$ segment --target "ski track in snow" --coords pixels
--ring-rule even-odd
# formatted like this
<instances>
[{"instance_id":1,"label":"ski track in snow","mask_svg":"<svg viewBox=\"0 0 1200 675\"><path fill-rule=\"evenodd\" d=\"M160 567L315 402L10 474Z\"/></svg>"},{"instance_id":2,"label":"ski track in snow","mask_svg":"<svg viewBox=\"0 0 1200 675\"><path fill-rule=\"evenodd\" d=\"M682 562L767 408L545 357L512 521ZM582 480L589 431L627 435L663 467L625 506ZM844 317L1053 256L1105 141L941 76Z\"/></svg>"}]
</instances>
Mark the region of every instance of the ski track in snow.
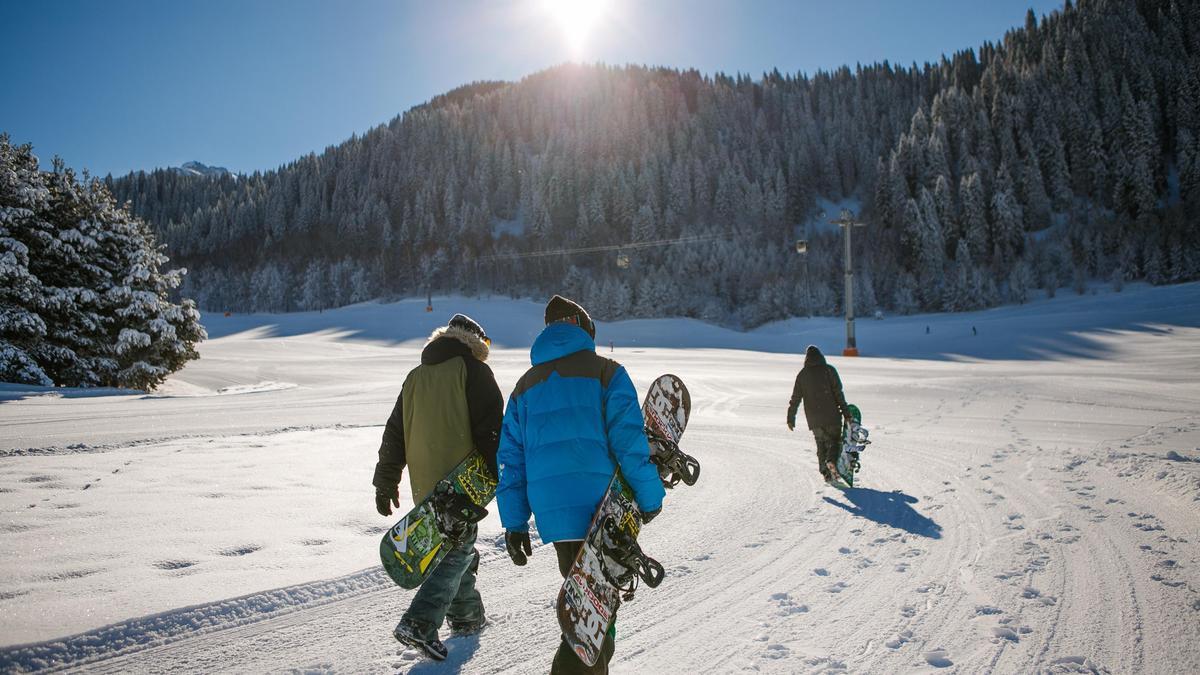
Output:
<instances>
[{"instance_id":1,"label":"ski track in snow","mask_svg":"<svg viewBox=\"0 0 1200 675\"><path fill-rule=\"evenodd\" d=\"M699 484L669 491L663 515L643 531L641 543L667 570L667 579L620 608L613 672L914 672L1200 673L1200 386L1193 381L1200 340L1194 315L1159 317L1176 323L1167 342L1161 333L1106 335L1110 357L975 361L832 358L872 434L858 488L840 490L823 485L816 470L811 434L782 424L799 355L720 349L618 348L640 392L660 372L674 372L688 384L695 408L682 445L703 463ZM558 639L552 605L559 583L553 548L539 543L526 568L508 563L495 513L481 524L479 585L491 623L480 635L449 638L450 658L438 665L398 646L389 633L413 594L391 585L376 563L378 537L391 521L374 514L369 483L380 430L421 342L387 346L304 334L270 337L249 333L209 341L192 377L213 391L236 384L220 370L250 360L274 374L248 380L300 382L299 387L211 398L189 419L173 398L158 441L118 440L155 437L156 398L25 400L0 405L0 423L23 425L22 410L45 429L57 452L0 455L0 671L539 673L547 670ZM142 425L110 434L102 453L61 451L91 441L86 428L99 410ZM491 362L505 394L528 364L523 349L498 349ZM307 410L348 401L356 407L353 423L340 428L314 423ZM341 377L328 386L295 375L309 367ZM212 434L222 415L233 422L231 431ZM356 391L348 381L359 375L369 384Z\"/></svg>"}]
</instances>

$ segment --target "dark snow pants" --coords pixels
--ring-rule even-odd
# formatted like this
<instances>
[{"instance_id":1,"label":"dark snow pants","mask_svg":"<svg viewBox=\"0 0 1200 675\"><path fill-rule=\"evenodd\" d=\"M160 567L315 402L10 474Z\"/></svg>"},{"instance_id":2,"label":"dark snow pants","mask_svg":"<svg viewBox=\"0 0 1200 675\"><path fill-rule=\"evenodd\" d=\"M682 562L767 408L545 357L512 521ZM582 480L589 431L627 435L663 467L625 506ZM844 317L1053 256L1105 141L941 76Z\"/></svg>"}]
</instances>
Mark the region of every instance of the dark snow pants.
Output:
<instances>
[{"instance_id":1,"label":"dark snow pants","mask_svg":"<svg viewBox=\"0 0 1200 675\"><path fill-rule=\"evenodd\" d=\"M842 440L842 431L841 426L835 427L817 427L812 430L817 447L817 458L820 472L825 478L829 478L826 462L831 462L836 464L840 456Z\"/></svg>"},{"instance_id":2,"label":"dark snow pants","mask_svg":"<svg viewBox=\"0 0 1200 675\"><path fill-rule=\"evenodd\" d=\"M589 674L602 675L608 672L608 663L615 652L614 631L610 630L606 638L599 658L594 666L588 667L579 659L563 637L553 660L551 675L562 675ZM582 541L563 541L554 543L561 576L565 580L583 543Z\"/></svg>"},{"instance_id":3,"label":"dark snow pants","mask_svg":"<svg viewBox=\"0 0 1200 675\"><path fill-rule=\"evenodd\" d=\"M477 535L477 525L472 525L462 544L449 552L421 585L401 621L412 626L420 638L427 640L437 639L439 630L446 619L456 623L474 623L482 618L484 610L480 594L475 586L479 557L474 547Z\"/></svg>"}]
</instances>

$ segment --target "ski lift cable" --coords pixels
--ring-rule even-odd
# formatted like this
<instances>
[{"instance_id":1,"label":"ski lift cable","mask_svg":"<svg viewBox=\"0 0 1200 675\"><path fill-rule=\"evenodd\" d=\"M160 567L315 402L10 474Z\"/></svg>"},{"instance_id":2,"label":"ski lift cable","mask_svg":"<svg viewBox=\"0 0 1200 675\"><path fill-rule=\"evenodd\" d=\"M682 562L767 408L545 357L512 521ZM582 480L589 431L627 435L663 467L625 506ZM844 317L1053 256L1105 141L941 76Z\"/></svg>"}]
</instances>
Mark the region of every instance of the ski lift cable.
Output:
<instances>
[{"instance_id":1,"label":"ski lift cable","mask_svg":"<svg viewBox=\"0 0 1200 675\"><path fill-rule=\"evenodd\" d=\"M701 243L722 238L727 234L709 234L631 243L603 245L565 249L497 254L480 257L479 261L491 261L549 257L555 256L616 251L626 251L681 244Z\"/></svg>"}]
</instances>

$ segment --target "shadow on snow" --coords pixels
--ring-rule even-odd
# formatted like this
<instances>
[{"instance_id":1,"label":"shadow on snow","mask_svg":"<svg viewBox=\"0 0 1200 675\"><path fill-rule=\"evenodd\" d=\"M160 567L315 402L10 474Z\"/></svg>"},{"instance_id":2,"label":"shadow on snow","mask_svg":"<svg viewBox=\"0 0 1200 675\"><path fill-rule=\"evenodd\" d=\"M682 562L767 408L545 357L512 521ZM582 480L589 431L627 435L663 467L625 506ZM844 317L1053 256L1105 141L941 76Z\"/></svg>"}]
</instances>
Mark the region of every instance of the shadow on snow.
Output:
<instances>
[{"instance_id":1,"label":"shadow on snow","mask_svg":"<svg viewBox=\"0 0 1200 675\"><path fill-rule=\"evenodd\" d=\"M860 516L881 524L933 539L941 539L942 528L934 520L917 512L911 505L917 503L918 499L899 491L885 492L868 488L847 488L841 491L849 501L850 505L828 497L823 498L826 502L846 510L853 515Z\"/></svg>"}]
</instances>

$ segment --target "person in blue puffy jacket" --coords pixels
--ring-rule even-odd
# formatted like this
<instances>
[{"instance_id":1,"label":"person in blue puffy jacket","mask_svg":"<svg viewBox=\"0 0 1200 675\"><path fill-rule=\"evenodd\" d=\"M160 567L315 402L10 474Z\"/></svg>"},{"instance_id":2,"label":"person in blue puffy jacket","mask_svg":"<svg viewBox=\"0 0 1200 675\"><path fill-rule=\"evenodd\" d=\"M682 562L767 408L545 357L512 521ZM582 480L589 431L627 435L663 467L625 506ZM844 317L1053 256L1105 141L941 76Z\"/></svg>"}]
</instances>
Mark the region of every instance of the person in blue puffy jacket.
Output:
<instances>
[{"instance_id":1,"label":"person in blue puffy jacket","mask_svg":"<svg viewBox=\"0 0 1200 675\"><path fill-rule=\"evenodd\" d=\"M646 524L660 513L665 492L651 457L637 392L623 366L595 353L595 326L587 312L577 304L556 294L545 307L546 326L531 348L532 368L519 380L507 403L497 456L500 474L496 495L507 550L515 565L525 565L532 551L529 535L529 518L534 515L542 541L554 544L560 571L564 580L588 531L594 513L604 495L617 464L635 496ZM615 648L611 630L596 666L587 669L563 639L553 660L552 673L604 673Z\"/></svg>"}]
</instances>

